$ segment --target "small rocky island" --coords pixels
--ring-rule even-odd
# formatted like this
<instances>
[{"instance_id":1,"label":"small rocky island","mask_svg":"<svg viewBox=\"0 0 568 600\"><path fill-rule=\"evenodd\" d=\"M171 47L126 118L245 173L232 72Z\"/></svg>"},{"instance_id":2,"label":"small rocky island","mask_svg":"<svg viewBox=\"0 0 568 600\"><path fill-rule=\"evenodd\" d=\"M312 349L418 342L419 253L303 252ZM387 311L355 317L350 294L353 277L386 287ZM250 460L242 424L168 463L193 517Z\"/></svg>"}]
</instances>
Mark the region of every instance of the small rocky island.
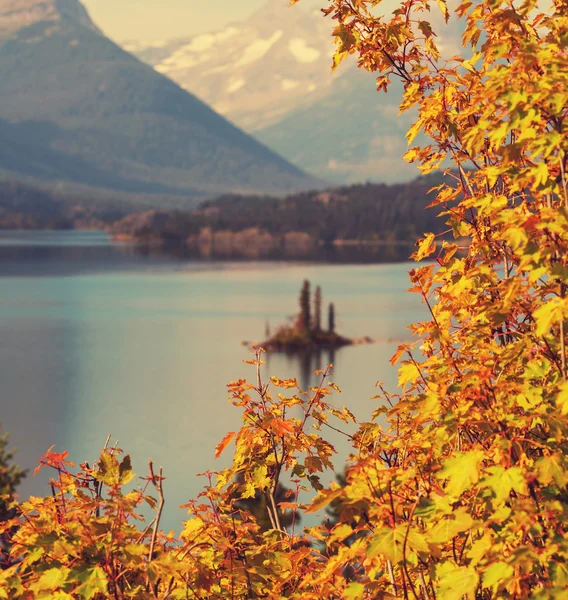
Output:
<instances>
[{"instance_id":1,"label":"small rocky island","mask_svg":"<svg viewBox=\"0 0 568 600\"><path fill-rule=\"evenodd\" d=\"M279 326L272 337L267 324L267 339L253 345L269 351L307 351L323 349L333 349L349 345L373 342L370 338L352 339L339 335L335 330L335 308L333 302L328 305L328 320L326 330L322 326L321 314L322 310L322 294L321 287L317 286L315 291L312 310L310 284L309 280L304 280L299 299L300 311L291 323Z\"/></svg>"}]
</instances>

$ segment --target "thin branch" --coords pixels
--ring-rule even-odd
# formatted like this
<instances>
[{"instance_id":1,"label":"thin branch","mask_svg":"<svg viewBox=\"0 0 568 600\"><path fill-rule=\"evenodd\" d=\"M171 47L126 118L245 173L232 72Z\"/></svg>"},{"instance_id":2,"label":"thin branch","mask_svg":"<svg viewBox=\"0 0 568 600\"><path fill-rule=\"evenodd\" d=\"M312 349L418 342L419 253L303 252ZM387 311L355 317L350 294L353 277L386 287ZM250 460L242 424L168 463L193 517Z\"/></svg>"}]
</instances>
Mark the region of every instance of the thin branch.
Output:
<instances>
[{"instance_id":1,"label":"thin branch","mask_svg":"<svg viewBox=\"0 0 568 600\"><path fill-rule=\"evenodd\" d=\"M154 472L152 461L149 461L149 470L151 481L158 493L159 498L159 502L152 532L152 535L149 552L149 563L153 560L154 553L160 520L164 504L163 483L162 468L161 466L157 478Z\"/></svg>"}]
</instances>

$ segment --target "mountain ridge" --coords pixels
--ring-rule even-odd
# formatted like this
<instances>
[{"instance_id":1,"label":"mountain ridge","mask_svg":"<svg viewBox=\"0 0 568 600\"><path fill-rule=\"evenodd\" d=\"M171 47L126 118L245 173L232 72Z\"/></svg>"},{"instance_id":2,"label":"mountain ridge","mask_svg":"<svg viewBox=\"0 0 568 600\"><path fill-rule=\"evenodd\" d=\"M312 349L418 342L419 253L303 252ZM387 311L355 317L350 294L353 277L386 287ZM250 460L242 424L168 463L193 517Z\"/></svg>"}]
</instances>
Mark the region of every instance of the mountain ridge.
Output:
<instances>
[{"instance_id":1,"label":"mountain ridge","mask_svg":"<svg viewBox=\"0 0 568 600\"><path fill-rule=\"evenodd\" d=\"M11 132L11 146L0 151L0 168L27 176L42 177L42 168L53 181L66 181L135 193L160 193L174 195L214 195L226 192L280 193L316 187L319 182L240 130L200 100L122 49L99 32L80 3L75 0L9 0L0 11L0 24L9 15L20 14L20 29L13 27L9 36L0 41L0 129ZM28 156L35 158L30 166Z\"/></svg>"},{"instance_id":2,"label":"mountain ridge","mask_svg":"<svg viewBox=\"0 0 568 600\"><path fill-rule=\"evenodd\" d=\"M325 180L336 184L370 181L394 183L411 179L417 175L417 169L401 159L408 147L405 135L414 117L411 112L398 116L403 85L395 79L387 94L376 92L375 74L358 69L353 56L331 73L332 56L335 48L332 35L333 22L316 10L305 10L302 5L286 6L285 0L269 0L266 4L250 16L219 30L175 40L158 40L150 44L126 43L126 47L140 58L213 106L218 111L296 165ZM443 56L451 56L459 50L459 24L445 25L441 16L433 13L432 18L441 34L437 41Z\"/></svg>"},{"instance_id":3,"label":"mountain ridge","mask_svg":"<svg viewBox=\"0 0 568 600\"><path fill-rule=\"evenodd\" d=\"M63 17L71 18L78 23L102 35L101 31L97 27L92 20L86 8L77 0L2 0L0 7L0 36L16 32L37 22L44 21L58 22Z\"/></svg>"},{"instance_id":4,"label":"mountain ridge","mask_svg":"<svg viewBox=\"0 0 568 600\"><path fill-rule=\"evenodd\" d=\"M416 170L401 160L406 148L405 134L409 118L395 119L402 86L394 86L388 95L377 93L374 75L357 69L355 61L348 61L331 73L331 59L334 49L330 22L317 10L307 11L301 6L290 7L270 1L240 23L234 23L220 30L171 41L157 41L146 46L128 42L124 46L146 62L207 102L211 102L215 109L298 166L319 177L338 184L371 181L397 182L416 176ZM230 56L223 51L224 45L231 45Z\"/></svg>"}]
</instances>

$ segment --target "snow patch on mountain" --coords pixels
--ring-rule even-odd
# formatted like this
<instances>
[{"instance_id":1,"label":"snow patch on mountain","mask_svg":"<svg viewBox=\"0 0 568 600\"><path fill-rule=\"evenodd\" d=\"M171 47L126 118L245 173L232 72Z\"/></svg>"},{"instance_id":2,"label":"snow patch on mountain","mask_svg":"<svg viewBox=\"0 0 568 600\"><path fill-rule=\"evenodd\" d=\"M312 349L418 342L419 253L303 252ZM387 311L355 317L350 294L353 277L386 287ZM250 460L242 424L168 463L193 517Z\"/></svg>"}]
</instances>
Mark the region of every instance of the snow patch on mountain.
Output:
<instances>
[{"instance_id":1,"label":"snow patch on mountain","mask_svg":"<svg viewBox=\"0 0 568 600\"><path fill-rule=\"evenodd\" d=\"M185 50L191 52L202 52L211 49L217 44L226 40L238 33L238 29L234 27L229 27L220 31L212 33L203 34L193 38L191 42L185 46Z\"/></svg>"},{"instance_id":2,"label":"snow patch on mountain","mask_svg":"<svg viewBox=\"0 0 568 600\"><path fill-rule=\"evenodd\" d=\"M290 40L288 47L290 51L296 60L301 63L308 64L316 62L321 56L321 52L317 49L309 46L305 39L295 38Z\"/></svg>"},{"instance_id":3,"label":"snow patch on mountain","mask_svg":"<svg viewBox=\"0 0 568 600\"><path fill-rule=\"evenodd\" d=\"M243 87L246 83L245 79L239 78L235 78L231 79L227 88L228 93L233 93L237 91Z\"/></svg>"},{"instance_id":4,"label":"snow patch on mountain","mask_svg":"<svg viewBox=\"0 0 568 600\"><path fill-rule=\"evenodd\" d=\"M271 35L268 39L262 39L256 40L245 49L241 57L235 66L239 67L247 65L257 61L266 55L272 46L283 36L283 30L278 30Z\"/></svg>"},{"instance_id":5,"label":"snow patch on mountain","mask_svg":"<svg viewBox=\"0 0 568 600\"><path fill-rule=\"evenodd\" d=\"M227 71L229 68L229 64L224 64L226 65L221 65L208 69L201 74L204 76L211 75L215 75L215 74Z\"/></svg>"},{"instance_id":6,"label":"snow patch on mountain","mask_svg":"<svg viewBox=\"0 0 568 600\"><path fill-rule=\"evenodd\" d=\"M172 42L169 40L153 40L147 42L133 41L129 41L122 44L122 48L128 52L135 54L141 51L151 49L160 49L165 47Z\"/></svg>"},{"instance_id":7,"label":"snow patch on mountain","mask_svg":"<svg viewBox=\"0 0 568 600\"><path fill-rule=\"evenodd\" d=\"M290 90L297 88L300 84L300 82L296 80L287 79L283 79L281 82L281 89L285 91Z\"/></svg>"}]
</instances>

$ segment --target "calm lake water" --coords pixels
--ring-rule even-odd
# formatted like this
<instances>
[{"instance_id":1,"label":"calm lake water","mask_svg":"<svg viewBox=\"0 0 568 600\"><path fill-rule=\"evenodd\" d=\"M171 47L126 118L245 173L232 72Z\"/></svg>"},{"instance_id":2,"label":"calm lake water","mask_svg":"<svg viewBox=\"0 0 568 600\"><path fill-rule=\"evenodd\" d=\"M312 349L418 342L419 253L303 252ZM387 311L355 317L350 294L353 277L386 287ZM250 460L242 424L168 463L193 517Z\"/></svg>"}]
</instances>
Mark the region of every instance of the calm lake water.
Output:
<instances>
[{"instance_id":1,"label":"calm lake water","mask_svg":"<svg viewBox=\"0 0 568 600\"><path fill-rule=\"evenodd\" d=\"M178 530L185 513L176 507L198 494L204 482L195 474L224 465L213 459L214 448L225 433L239 427L240 411L227 403L226 383L242 377L253 379L253 368L241 362L251 357L241 341L263 339L267 319L273 327L296 312L299 289L304 278L322 286L324 300L334 300L339 331L351 337L368 336L378 340L409 339L407 325L423 315L418 296L407 294L409 263L370 265L339 265L273 262L240 263L190 261L113 243L101 232L0 232L0 420L18 449L17 462L31 469L48 447L55 443L57 451L69 450L71 460L94 462L109 433L132 456L135 472L144 476L148 458L164 467L167 508L162 526ZM295 376L306 386L312 371L334 361L334 379L344 392L333 399L336 404L348 406L361 421L368 418L378 402L369 400L379 379L395 391L397 375L388 362L399 342L385 341L372 345L342 348L331 357L326 353L310 359L269 354L265 372L282 378ZM21 489L21 497L47 492L45 477L29 477ZM337 469L341 470L348 449L340 439L329 437L338 447Z\"/></svg>"}]
</instances>

